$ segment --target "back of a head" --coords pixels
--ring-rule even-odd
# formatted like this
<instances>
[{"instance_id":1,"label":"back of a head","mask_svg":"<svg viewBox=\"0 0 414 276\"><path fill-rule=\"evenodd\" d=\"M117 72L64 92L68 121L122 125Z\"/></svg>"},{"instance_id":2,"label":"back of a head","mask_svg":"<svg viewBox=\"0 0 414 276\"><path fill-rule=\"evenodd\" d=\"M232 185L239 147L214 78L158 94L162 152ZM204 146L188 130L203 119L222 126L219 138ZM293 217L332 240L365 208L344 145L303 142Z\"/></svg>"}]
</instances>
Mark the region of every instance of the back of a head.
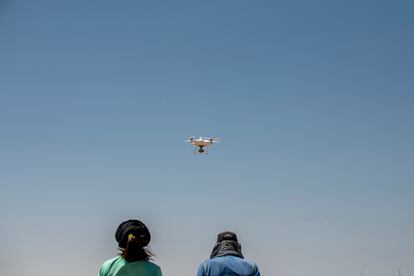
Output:
<instances>
[{"instance_id":1,"label":"back of a head","mask_svg":"<svg viewBox=\"0 0 414 276\"><path fill-rule=\"evenodd\" d=\"M228 231L224 231L226 232L219 233L217 237L217 241L214 247L210 256L211 259L217 257L227 256L230 255L235 256L240 258L244 258L243 257L241 250L241 246L238 242L237 236L235 233Z\"/></svg>"},{"instance_id":2,"label":"back of a head","mask_svg":"<svg viewBox=\"0 0 414 276\"><path fill-rule=\"evenodd\" d=\"M115 236L119 247L121 251L121 255L126 261L131 262L138 261L142 260L147 261L152 258L152 254L149 250L145 248L150 242L151 236L148 229L141 221L137 220L129 220L125 221L118 226Z\"/></svg>"}]
</instances>

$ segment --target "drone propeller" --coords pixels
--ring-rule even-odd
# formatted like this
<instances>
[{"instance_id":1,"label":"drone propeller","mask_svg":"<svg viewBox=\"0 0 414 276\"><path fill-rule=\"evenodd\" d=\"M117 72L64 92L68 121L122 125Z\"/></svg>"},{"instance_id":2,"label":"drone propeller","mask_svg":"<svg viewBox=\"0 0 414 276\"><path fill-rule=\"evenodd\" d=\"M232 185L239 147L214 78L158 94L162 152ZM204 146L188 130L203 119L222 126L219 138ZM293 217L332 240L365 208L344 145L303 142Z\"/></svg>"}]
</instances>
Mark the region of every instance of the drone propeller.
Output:
<instances>
[{"instance_id":1,"label":"drone propeller","mask_svg":"<svg viewBox=\"0 0 414 276\"><path fill-rule=\"evenodd\" d=\"M220 139L218 138L210 138L208 139L210 143L215 143L220 142Z\"/></svg>"},{"instance_id":2,"label":"drone propeller","mask_svg":"<svg viewBox=\"0 0 414 276\"><path fill-rule=\"evenodd\" d=\"M195 138L196 137L192 136L190 137L186 140L184 141L188 143L189 143L193 141Z\"/></svg>"}]
</instances>

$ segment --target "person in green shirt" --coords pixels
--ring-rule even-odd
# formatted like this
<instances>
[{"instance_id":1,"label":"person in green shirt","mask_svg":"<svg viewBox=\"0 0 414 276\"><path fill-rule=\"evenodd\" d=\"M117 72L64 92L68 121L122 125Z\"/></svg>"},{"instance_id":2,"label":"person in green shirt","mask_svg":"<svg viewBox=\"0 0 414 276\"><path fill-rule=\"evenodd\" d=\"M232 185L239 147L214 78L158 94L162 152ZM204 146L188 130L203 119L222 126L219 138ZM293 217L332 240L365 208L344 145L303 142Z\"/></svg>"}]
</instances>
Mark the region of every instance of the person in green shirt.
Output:
<instances>
[{"instance_id":1,"label":"person in green shirt","mask_svg":"<svg viewBox=\"0 0 414 276\"><path fill-rule=\"evenodd\" d=\"M115 236L118 246L121 251L121 253L116 257L106 261L101 267L98 276L162 276L162 274L159 266L149 261L153 255L146 247L150 243L151 236L147 227L140 220L127 220L120 224L117 229Z\"/></svg>"}]
</instances>

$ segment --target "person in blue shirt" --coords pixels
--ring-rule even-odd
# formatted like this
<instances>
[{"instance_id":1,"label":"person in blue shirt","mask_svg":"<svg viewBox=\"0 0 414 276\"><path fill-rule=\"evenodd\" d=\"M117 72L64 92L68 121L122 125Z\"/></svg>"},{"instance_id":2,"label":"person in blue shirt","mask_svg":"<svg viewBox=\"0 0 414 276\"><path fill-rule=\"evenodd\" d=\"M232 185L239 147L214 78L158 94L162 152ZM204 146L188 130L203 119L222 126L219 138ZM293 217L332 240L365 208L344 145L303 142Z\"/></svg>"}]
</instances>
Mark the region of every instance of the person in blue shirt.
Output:
<instances>
[{"instance_id":1,"label":"person in blue shirt","mask_svg":"<svg viewBox=\"0 0 414 276\"><path fill-rule=\"evenodd\" d=\"M245 260L241 251L241 246L238 242L237 235L232 232L228 231L218 234L217 241L213 249L209 259L200 264L197 272L197 276L261 276L257 266L254 262Z\"/></svg>"}]
</instances>

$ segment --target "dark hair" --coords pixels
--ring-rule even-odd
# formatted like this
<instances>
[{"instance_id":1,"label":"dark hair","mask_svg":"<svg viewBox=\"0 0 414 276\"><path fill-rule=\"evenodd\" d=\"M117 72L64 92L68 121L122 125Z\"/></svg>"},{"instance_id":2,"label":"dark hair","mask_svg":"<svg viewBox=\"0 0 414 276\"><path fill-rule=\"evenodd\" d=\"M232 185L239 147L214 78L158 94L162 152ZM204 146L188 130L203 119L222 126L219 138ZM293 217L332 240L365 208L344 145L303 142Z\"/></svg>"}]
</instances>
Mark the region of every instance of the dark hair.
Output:
<instances>
[{"instance_id":1,"label":"dark hair","mask_svg":"<svg viewBox=\"0 0 414 276\"><path fill-rule=\"evenodd\" d=\"M127 262L142 261L140 260L146 261L151 260L154 255L149 249L142 247L142 246L139 242L135 236L131 235L128 239L125 248L120 248L121 252L120 254Z\"/></svg>"}]
</instances>

